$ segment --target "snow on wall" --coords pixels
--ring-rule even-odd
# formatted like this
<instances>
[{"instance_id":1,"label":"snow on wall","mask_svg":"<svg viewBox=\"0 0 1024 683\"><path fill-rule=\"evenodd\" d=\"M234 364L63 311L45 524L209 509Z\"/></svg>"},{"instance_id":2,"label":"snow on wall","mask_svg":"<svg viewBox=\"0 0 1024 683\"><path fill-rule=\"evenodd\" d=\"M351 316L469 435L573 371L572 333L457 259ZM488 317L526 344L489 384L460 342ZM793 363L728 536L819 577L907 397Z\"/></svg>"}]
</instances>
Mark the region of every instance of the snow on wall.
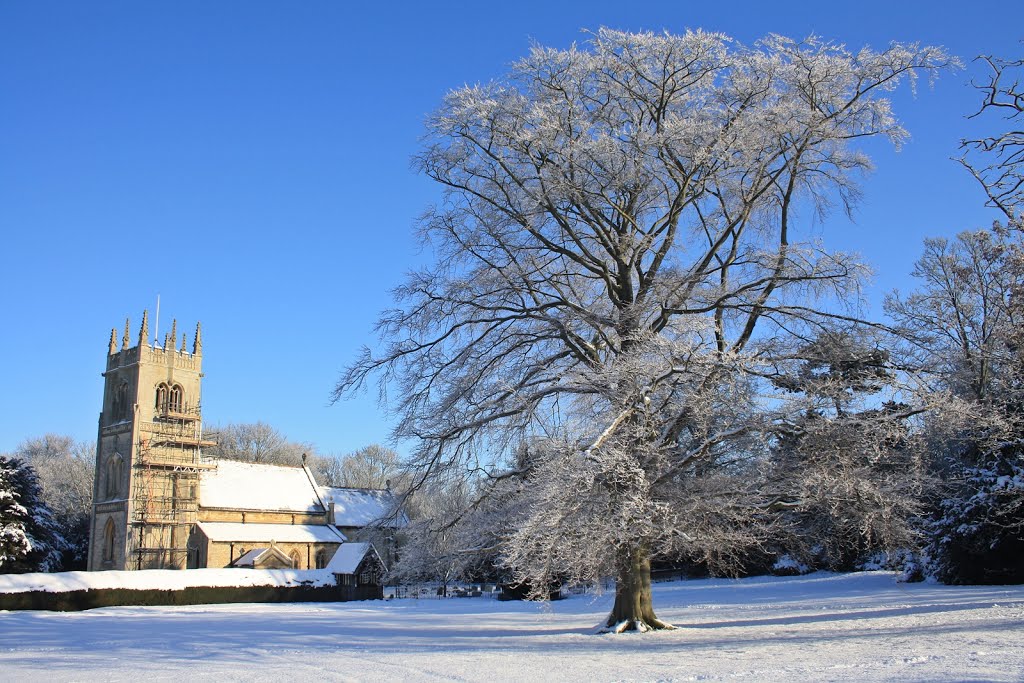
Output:
<instances>
[{"instance_id":1,"label":"snow on wall","mask_svg":"<svg viewBox=\"0 0 1024 683\"><path fill-rule=\"evenodd\" d=\"M346 539L342 533L330 525L301 525L223 522L198 522L197 526L211 541L222 542L241 542L248 543L261 542L268 543L272 541L283 543L341 543Z\"/></svg>"},{"instance_id":2,"label":"snow on wall","mask_svg":"<svg viewBox=\"0 0 1024 683\"><path fill-rule=\"evenodd\" d=\"M335 581L333 574L326 570L209 569L193 569L189 570L157 570L81 572L10 574L0 574L0 593L13 593L33 591L62 592L91 589L108 589L113 588L175 590L194 587L333 585Z\"/></svg>"},{"instance_id":3,"label":"snow on wall","mask_svg":"<svg viewBox=\"0 0 1024 683\"><path fill-rule=\"evenodd\" d=\"M202 472L200 476L200 506L208 508L228 508L232 509L323 513L324 509L305 469L300 467L245 463L219 459L216 469Z\"/></svg>"}]
</instances>

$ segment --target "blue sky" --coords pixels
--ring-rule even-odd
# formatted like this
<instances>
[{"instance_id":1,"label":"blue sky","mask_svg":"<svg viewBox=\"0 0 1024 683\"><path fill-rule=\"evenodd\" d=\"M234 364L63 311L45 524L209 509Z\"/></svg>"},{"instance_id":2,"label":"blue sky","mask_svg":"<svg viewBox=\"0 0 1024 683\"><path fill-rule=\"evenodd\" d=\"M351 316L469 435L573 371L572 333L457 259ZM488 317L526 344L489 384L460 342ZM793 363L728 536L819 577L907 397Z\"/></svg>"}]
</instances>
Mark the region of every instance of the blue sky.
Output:
<instances>
[{"instance_id":1,"label":"blue sky","mask_svg":"<svg viewBox=\"0 0 1024 683\"><path fill-rule=\"evenodd\" d=\"M826 3L555 2L475 3L243 2L8 2L0 3L0 398L0 453L26 438L52 432L94 439L108 334L131 316L134 339L142 312L161 298L161 330L174 318L191 333L198 319L204 326L204 415L208 423L266 421L294 440L312 441L323 453L342 453L388 438L389 421L371 392L329 407L328 395L339 372L365 344L374 345L373 323L405 271L430 258L414 237L415 218L440 192L409 169L427 116L448 89L497 77L534 42L561 48L586 39L581 29L605 26L628 30L705 28L749 43L770 32L799 37L814 33L849 45L883 47L893 40L940 44L967 61L982 52L1011 56L1024 54L1024 4L1009 2L941 3L894 2ZM901 152L871 146L877 166L853 222L840 215L807 227L833 247L860 252L878 273L868 299L876 305L891 288L913 286L908 276L925 236L946 235L992 222L978 189L949 158L974 124L965 120L978 100L966 83L981 70L973 67L943 76L934 89L896 95L896 109L913 136Z\"/></svg>"}]
</instances>

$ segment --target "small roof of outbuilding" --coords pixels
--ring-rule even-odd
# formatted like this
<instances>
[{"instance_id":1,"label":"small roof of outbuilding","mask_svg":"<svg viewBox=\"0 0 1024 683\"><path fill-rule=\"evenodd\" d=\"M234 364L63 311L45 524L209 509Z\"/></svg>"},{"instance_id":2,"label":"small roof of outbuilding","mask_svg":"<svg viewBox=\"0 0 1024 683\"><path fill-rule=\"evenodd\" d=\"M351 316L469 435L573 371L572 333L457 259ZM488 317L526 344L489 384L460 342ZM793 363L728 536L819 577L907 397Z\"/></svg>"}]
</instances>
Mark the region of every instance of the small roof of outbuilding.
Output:
<instances>
[{"instance_id":1,"label":"small roof of outbuilding","mask_svg":"<svg viewBox=\"0 0 1024 683\"><path fill-rule=\"evenodd\" d=\"M338 549L325 568L335 574L354 574L367 555L371 555L383 567L383 563L372 544L368 543L344 543Z\"/></svg>"}]
</instances>

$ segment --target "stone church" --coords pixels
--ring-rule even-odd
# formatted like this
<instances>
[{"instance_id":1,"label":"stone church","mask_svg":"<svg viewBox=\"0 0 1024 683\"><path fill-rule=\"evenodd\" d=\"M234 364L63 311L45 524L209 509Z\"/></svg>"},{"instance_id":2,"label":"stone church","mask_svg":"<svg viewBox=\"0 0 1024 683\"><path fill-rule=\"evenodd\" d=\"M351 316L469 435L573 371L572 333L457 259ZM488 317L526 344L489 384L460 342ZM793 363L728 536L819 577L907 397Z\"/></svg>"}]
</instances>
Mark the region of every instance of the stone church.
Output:
<instances>
[{"instance_id":1,"label":"stone church","mask_svg":"<svg viewBox=\"0 0 1024 683\"><path fill-rule=\"evenodd\" d=\"M203 436L201 412L202 346L201 327L197 325L190 351L184 333L178 345L176 321L161 345L149 341L148 315L144 313L136 345L130 345L128 320L118 347L116 329L111 332L106 366L102 409L98 429L96 469L88 564L89 570L177 569L238 566L310 569L326 567L336 555L347 559L356 549L366 554L373 546L348 541L363 540L371 527L386 558L393 554L393 533L407 522L390 491L320 487L309 468L236 462L205 457L202 450L215 444Z\"/></svg>"}]
</instances>

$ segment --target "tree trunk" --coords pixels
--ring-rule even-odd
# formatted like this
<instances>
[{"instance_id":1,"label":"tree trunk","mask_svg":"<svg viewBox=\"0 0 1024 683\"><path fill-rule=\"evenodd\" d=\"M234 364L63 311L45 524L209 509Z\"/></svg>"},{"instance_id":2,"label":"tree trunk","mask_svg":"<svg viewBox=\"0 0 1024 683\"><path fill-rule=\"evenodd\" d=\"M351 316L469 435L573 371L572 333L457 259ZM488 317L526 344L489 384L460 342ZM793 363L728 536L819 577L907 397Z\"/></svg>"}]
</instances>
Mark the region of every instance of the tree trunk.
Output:
<instances>
[{"instance_id":1,"label":"tree trunk","mask_svg":"<svg viewBox=\"0 0 1024 683\"><path fill-rule=\"evenodd\" d=\"M617 579L615 601L611 612L601 632L621 633L627 631L636 631L643 632L662 629L673 629L672 625L658 619L654 612L651 594L651 575L649 553L646 546L639 545L631 548L620 549L618 558L619 572Z\"/></svg>"}]
</instances>

